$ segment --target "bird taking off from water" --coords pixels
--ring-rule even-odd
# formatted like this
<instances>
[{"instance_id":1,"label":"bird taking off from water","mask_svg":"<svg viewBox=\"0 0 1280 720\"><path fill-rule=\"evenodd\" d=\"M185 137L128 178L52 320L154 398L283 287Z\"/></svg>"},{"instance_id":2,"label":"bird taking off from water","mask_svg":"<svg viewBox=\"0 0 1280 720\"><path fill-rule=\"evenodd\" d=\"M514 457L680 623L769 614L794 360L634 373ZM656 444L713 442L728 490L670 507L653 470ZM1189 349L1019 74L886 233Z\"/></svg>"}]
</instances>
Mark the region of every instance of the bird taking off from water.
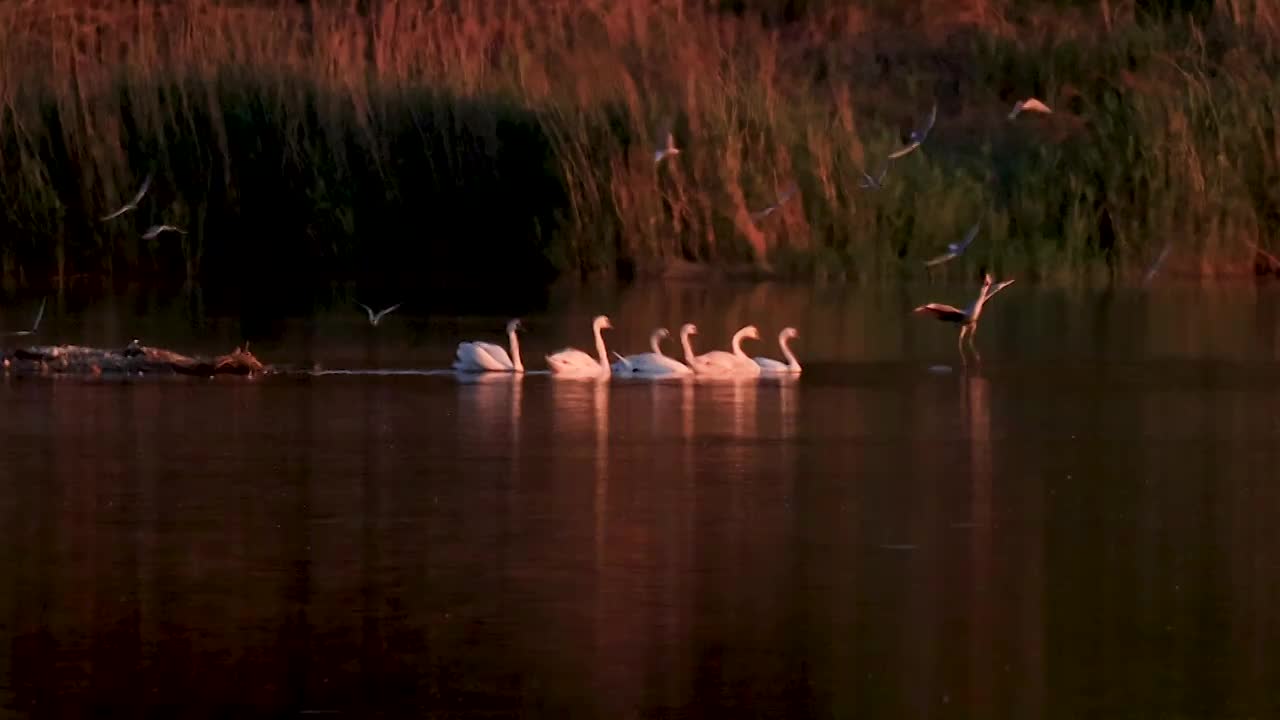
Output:
<instances>
[{"instance_id":1,"label":"bird taking off from water","mask_svg":"<svg viewBox=\"0 0 1280 720\"><path fill-rule=\"evenodd\" d=\"M675 146L673 134L669 131L666 134L665 146L656 149L654 155L654 161L655 165L659 164L664 159L670 156L679 155L680 149Z\"/></svg>"},{"instance_id":2,"label":"bird taking off from water","mask_svg":"<svg viewBox=\"0 0 1280 720\"><path fill-rule=\"evenodd\" d=\"M175 226L166 224L160 225L152 225L141 237L146 240L152 240L167 232L175 232L181 234L187 234L187 231Z\"/></svg>"},{"instance_id":3,"label":"bird taking off from water","mask_svg":"<svg viewBox=\"0 0 1280 720\"><path fill-rule=\"evenodd\" d=\"M798 189L796 184L792 182L778 199L775 203L751 214L752 221L758 222L781 208L786 203L797 193Z\"/></svg>"},{"instance_id":4,"label":"bird taking off from water","mask_svg":"<svg viewBox=\"0 0 1280 720\"><path fill-rule=\"evenodd\" d=\"M1045 114L1051 114L1052 110L1042 102L1035 98L1029 98L1017 102L1008 116L1008 120L1014 120L1021 112L1033 112Z\"/></svg>"},{"instance_id":5,"label":"bird taking off from water","mask_svg":"<svg viewBox=\"0 0 1280 720\"><path fill-rule=\"evenodd\" d=\"M980 295L968 309L962 310L949 305L937 303L931 303L914 308L915 313L930 313L940 321L959 324L961 328L958 343L962 356L964 352L964 342L967 336L972 347L978 321L986 302L998 292L1014 282L1013 279L994 284L990 275L986 273Z\"/></svg>"},{"instance_id":6,"label":"bird taking off from water","mask_svg":"<svg viewBox=\"0 0 1280 720\"><path fill-rule=\"evenodd\" d=\"M129 212L137 209L139 203L147 192L152 180L152 175L148 174L145 178L141 187L133 198L123 206L114 212L101 218L101 221L108 221Z\"/></svg>"},{"instance_id":7,"label":"bird taking off from water","mask_svg":"<svg viewBox=\"0 0 1280 720\"><path fill-rule=\"evenodd\" d=\"M376 312L366 305L357 301L356 304L365 310L368 316L369 321L372 326L377 327L383 318L400 307L402 303L401 302Z\"/></svg>"},{"instance_id":8,"label":"bird taking off from water","mask_svg":"<svg viewBox=\"0 0 1280 720\"><path fill-rule=\"evenodd\" d=\"M907 145L900 149L888 155L888 159L896 159L902 157L918 148L924 141L935 124L937 111L936 100L933 105L929 116L924 126L912 131Z\"/></svg>"},{"instance_id":9,"label":"bird taking off from water","mask_svg":"<svg viewBox=\"0 0 1280 720\"><path fill-rule=\"evenodd\" d=\"M3 333L4 336L17 337L34 335L38 330L40 324L46 307L47 298L41 300L42 301L35 318L32 327L28 330Z\"/></svg>"},{"instance_id":10,"label":"bird taking off from water","mask_svg":"<svg viewBox=\"0 0 1280 720\"><path fill-rule=\"evenodd\" d=\"M980 223L976 223L969 230L961 242L949 244L946 252L925 262L925 265L930 267L947 262L961 255L970 245L974 240L979 229Z\"/></svg>"}]
</instances>

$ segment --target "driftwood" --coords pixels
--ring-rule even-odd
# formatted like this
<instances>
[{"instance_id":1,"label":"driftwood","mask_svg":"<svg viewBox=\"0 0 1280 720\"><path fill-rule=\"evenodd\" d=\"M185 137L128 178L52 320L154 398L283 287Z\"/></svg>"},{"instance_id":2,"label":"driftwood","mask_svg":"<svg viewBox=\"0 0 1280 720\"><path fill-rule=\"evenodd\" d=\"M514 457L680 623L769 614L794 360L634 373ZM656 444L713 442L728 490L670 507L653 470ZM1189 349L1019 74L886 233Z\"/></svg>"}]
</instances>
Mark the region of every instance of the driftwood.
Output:
<instances>
[{"instance_id":1,"label":"driftwood","mask_svg":"<svg viewBox=\"0 0 1280 720\"><path fill-rule=\"evenodd\" d=\"M136 340L121 350L75 346L50 346L19 348L3 355L3 368L5 373L26 374L55 374L96 376L104 374L176 374L209 377L216 375L253 375L265 372L265 366L246 349L237 348L231 353L215 357L190 357L168 350L142 346Z\"/></svg>"}]
</instances>

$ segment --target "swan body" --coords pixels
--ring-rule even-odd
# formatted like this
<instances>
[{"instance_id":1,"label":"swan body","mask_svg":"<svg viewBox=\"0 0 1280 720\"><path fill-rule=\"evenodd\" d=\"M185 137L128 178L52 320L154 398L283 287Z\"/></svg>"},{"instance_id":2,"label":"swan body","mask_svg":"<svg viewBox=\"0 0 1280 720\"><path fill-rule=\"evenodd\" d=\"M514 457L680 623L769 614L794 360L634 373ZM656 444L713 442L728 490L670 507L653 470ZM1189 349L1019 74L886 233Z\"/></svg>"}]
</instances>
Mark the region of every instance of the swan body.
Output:
<instances>
[{"instance_id":1,"label":"swan body","mask_svg":"<svg viewBox=\"0 0 1280 720\"><path fill-rule=\"evenodd\" d=\"M619 360L612 365L612 371L614 375L657 377L680 375L693 375L693 370L683 363L662 353L660 345L662 340L670 335L666 328L658 328L651 334L650 341L651 352L635 354L626 357L614 353Z\"/></svg>"},{"instance_id":2,"label":"swan body","mask_svg":"<svg viewBox=\"0 0 1280 720\"><path fill-rule=\"evenodd\" d=\"M573 348L567 348L546 356L546 360L553 374L566 377L609 377L612 372L601 330L613 328L607 316L600 315L593 319L593 329L598 357L593 358L590 354Z\"/></svg>"},{"instance_id":3,"label":"swan body","mask_svg":"<svg viewBox=\"0 0 1280 720\"><path fill-rule=\"evenodd\" d=\"M799 374L802 370L800 363L788 346L788 341L799 334L794 328L788 327L779 332L778 343L786 362L782 362L766 357L754 357L753 361L763 372L772 373L786 373Z\"/></svg>"},{"instance_id":4,"label":"swan body","mask_svg":"<svg viewBox=\"0 0 1280 720\"><path fill-rule=\"evenodd\" d=\"M742 351L741 344L743 339L759 339L758 329L753 325L745 326L736 332L731 342L732 352L718 350L694 356L689 336L698 332L694 324L685 324L681 330L681 339L687 362L696 374L709 376L726 377L758 376L761 372L761 367Z\"/></svg>"},{"instance_id":5,"label":"swan body","mask_svg":"<svg viewBox=\"0 0 1280 720\"><path fill-rule=\"evenodd\" d=\"M507 372L524 373L524 368L520 356L517 332L521 327L519 319L513 319L507 324L506 329L511 349L511 355L500 345L482 341L472 341L459 343L456 353L456 359L452 369L462 372Z\"/></svg>"}]
</instances>

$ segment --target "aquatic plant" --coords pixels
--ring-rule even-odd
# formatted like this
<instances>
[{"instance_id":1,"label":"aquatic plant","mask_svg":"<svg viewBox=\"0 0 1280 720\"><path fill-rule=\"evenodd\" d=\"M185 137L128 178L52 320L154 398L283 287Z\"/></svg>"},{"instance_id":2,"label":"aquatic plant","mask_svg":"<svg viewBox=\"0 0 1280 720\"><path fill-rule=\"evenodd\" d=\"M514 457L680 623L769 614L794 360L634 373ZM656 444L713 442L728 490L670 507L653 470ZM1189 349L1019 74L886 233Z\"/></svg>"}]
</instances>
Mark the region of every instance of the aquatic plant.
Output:
<instances>
[{"instance_id":1,"label":"aquatic plant","mask_svg":"<svg viewBox=\"0 0 1280 720\"><path fill-rule=\"evenodd\" d=\"M302 277L376 277L445 285L517 279L539 285L557 276L645 272L675 262L766 268L789 275L871 280L924 271L921 263L982 219L982 231L971 250L939 271L974 274L983 264L1030 279L1140 274L1170 243L1168 272L1245 271L1252 257L1249 243L1274 250L1280 206L1280 152L1276 137L1279 18L1268 3L1239 0L1202 11L1151 13L1148 3L1026 3L986 0L948 4L867 0L714 3L634 0L468 0L286 3L202 2L51 0L0 5L0 273L8 287L88 276L178 276L218 283L274 283ZM858 187L864 170L872 175L936 101L939 121L922 148L893 162L880 189ZM137 210L107 222L98 219L129 199L149 172L155 181ZM1014 101L1031 95L1048 102L1054 114L1005 119ZM765 218L752 217L794 183L800 192ZM190 232L142 240L144 229L165 222ZM654 163L668 129L683 152Z\"/></svg>"}]
</instances>

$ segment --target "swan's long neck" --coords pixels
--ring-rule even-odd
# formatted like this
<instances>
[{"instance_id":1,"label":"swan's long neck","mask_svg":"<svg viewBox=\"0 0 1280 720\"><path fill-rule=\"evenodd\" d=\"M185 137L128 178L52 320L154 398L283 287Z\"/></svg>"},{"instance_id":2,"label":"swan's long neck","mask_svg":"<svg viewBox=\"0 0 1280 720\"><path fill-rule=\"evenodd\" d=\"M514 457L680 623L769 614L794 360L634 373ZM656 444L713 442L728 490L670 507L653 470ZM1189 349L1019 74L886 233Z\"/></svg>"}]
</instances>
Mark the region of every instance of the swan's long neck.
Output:
<instances>
[{"instance_id":1,"label":"swan's long neck","mask_svg":"<svg viewBox=\"0 0 1280 720\"><path fill-rule=\"evenodd\" d=\"M511 329L508 334L512 360L513 360L513 367L515 372L524 373L524 367L521 359L518 339L516 329Z\"/></svg>"},{"instance_id":2,"label":"swan's long neck","mask_svg":"<svg viewBox=\"0 0 1280 720\"><path fill-rule=\"evenodd\" d=\"M597 324L594 328L596 347L600 364L604 371L611 372L611 367L609 363L605 343L602 334L602 327Z\"/></svg>"},{"instance_id":3,"label":"swan's long neck","mask_svg":"<svg viewBox=\"0 0 1280 720\"><path fill-rule=\"evenodd\" d=\"M695 355L691 344L690 333L686 332L681 332L681 342L686 362L692 367L694 361Z\"/></svg>"},{"instance_id":4,"label":"swan's long neck","mask_svg":"<svg viewBox=\"0 0 1280 720\"><path fill-rule=\"evenodd\" d=\"M801 369L800 363L788 346L789 337L780 335L779 342L782 354L786 360L790 369L797 371Z\"/></svg>"},{"instance_id":5,"label":"swan's long neck","mask_svg":"<svg viewBox=\"0 0 1280 720\"><path fill-rule=\"evenodd\" d=\"M662 337L661 333L656 332L651 335L650 342L650 346L653 353L660 356L663 354L660 345Z\"/></svg>"},{"instance_id":6,"label":"swan's long neck","mask_svg":"<svg viewBox=\"0 0 1280 720\"><path fill-rule=\"evenodd\" d=\"M746 359L750 359L744 352L741 347L741 343L745 334L745 328L744 330L740 330L732 337L732 350L734 355Z\"/></svg>"}]
</instances>

